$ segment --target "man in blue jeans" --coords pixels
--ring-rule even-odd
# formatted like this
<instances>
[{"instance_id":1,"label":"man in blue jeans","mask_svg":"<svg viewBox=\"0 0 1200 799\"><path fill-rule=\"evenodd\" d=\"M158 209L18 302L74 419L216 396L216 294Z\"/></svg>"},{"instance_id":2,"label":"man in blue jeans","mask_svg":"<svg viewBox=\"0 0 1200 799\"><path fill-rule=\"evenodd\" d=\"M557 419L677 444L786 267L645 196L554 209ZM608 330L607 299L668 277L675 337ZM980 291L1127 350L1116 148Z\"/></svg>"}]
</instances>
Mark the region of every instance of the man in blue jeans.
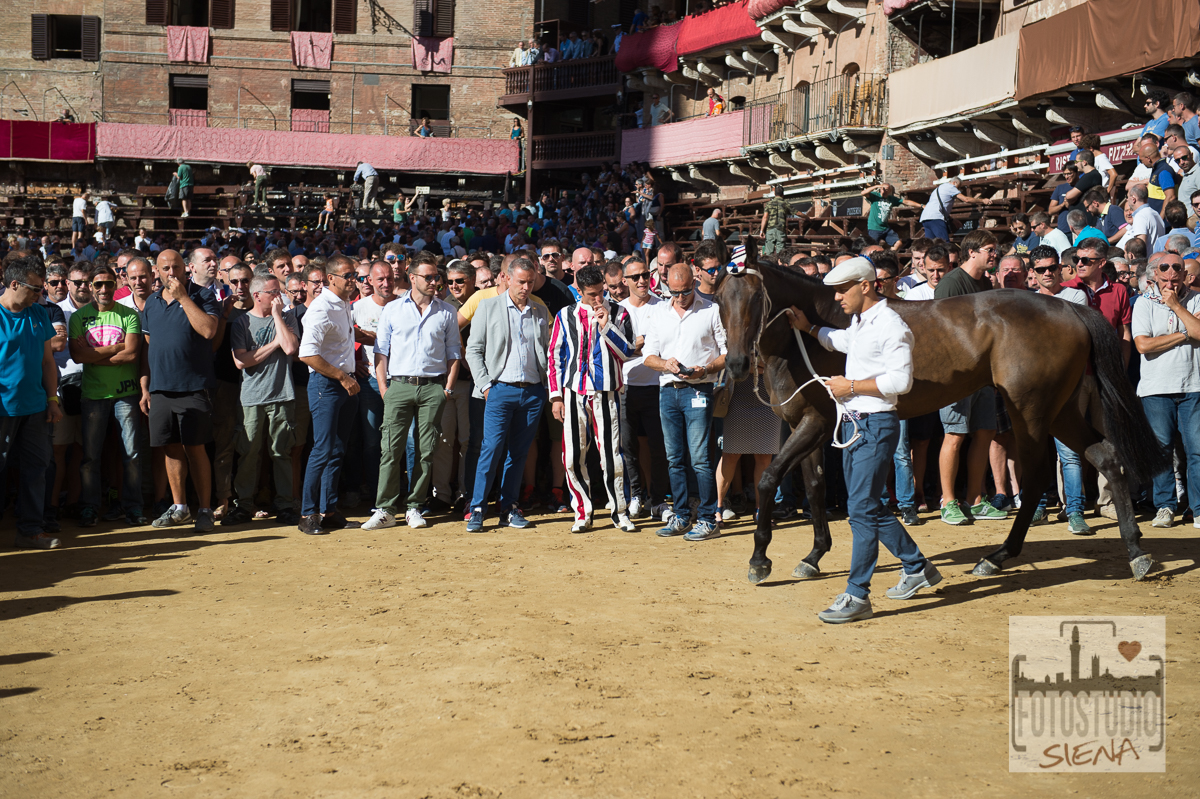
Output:
<instances>
[{"instance_id":1,"label":"man in blue jeans","mask_svg":"<svg viewBox=\"0 0 1200 799\"><path fill-rule=\"evenodd\" d=\"M6 485L4 478L9 457L17 458L21 465L16 507L16 546L20 548L53 549L59 546L60 541L44 531L45 480L51 459L51 425L63 418L58 402L58 373L51 351L51 341L56 335L46 310L39 302L44 287L45 267L36 255L13 260L4 270L5 291L0 297L0 485Z\"/></svg>"},{"instance_id":2,"label":"man in blue jeans","mask_svg":"<svg viewBox=\"0 0 1200 799\"><path fill-rule=\"evenodd\" d=\"M310 369L308 393L312 423L313 443L303 485L300 531L311 536L349 527L351 523L337 510L339 478L347 441L357 416L357 407L360 385L355 377L354 336L350 299L356 278L355 262L348 257L339 254L328 260L328 284L310 304L304 316L304 326L298 356Z\"/></svg>"},{"instance_id":3,"label":"man in blue jeans","mask_svg":"<svg viewBox=\"0 0 1200 799\"><path fill-rule=\"evenodd\" d=\"M503 464L500 493L500 527L526 528L530 525L517 506L525 462L546 402L547 359L550 319L545 305L532 301L531 295L537 276L536 267L529 258L520 255L506 266L509 288L495 297L481 301L471 321L471 332L465 355L478 391L486 402L483 423L484 436L476 472L467 525L467 532L481 532L486 501L498 468Z\"/></svg>"},{"instance_id":4,"label":"man in blue jeans","mask_svg":"<svg viewBox=\"0 0 1200 799\"><path fill-rule=\"evenodd\" d=\"M1141 377L1136 389L1158 442L1169 450L1176 435L1181 436L1186 462L1187 489L1196 527L1200 527L1200 345L1200 293L1189 289L1181 256L1161 252L1151 259L1151 266L1156 266L1154 285L1134 305L1131 325L1134 345L1141 355ZM1173 525L1178 503L1173 470L1167 469L1153 479L1153 501L1157 511L1153 527L1168 528Z\"/></svg>"},{"instance_id":5,"label":"man in blue jeans","mask_svg":"<svg viewBox=\"0 0 1200 799\"><path fill-rule=\"evenodd\" d=\"M846 353L846 375L831 377L827 384L842 409L841 438L851 444L842 451L853 545L847 590L817 617L827 623L846 623L873 617L869 595L870 581L876 566L880 541L903 564L900 582L886 592L890 599L910 599L922 588L934 586L943 579L897 519L887 511L879 499L899 440L899 420L895 410L898 397L911 389L913 378L911 330L875 290L876 271L867 259L858 256L834 268L823 281L836 291L835 297L852 320L849 329L819 328L809 322L802 310L793 306L789 311L793 327L815 337L826 349Z\"/></svg>"},{"instance_id":6,"label":"man in blue jeans","mask_svg":"<svg viewBox=\"0 0 1200 799\"><path fill-rule=\"evenodd\" d=\"M643 348L644 365L660 373L659 406L672 493L673 513L658 535L665 537L683 535L688 541L702 541L720 536L717 520L717 495L713 462L710 456L710 432L712 425L712 389L716 375L725 367L726 336L716 304L696 294L692 267L677 263L668 271L667 282L672 301L655 305L648 317ZM690 502L687 467L689 458L696 479L699 504L694 525L689 524Z\"/></svg>"}]
</instances>

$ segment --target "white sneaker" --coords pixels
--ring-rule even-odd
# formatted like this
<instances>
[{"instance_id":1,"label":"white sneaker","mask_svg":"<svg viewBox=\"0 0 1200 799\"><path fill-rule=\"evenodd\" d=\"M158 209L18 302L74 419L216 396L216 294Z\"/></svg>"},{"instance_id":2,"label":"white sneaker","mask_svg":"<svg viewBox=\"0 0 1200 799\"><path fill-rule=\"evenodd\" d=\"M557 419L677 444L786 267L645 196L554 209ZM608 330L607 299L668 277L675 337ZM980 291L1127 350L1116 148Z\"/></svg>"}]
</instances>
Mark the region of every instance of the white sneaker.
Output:
<instances>
[{"instance_id":1,"label":"white sneaker","mask_svg":"<svg viewBox=\"0 0 1200 799\"><path fill-rule=\"evenodd\" d=\"M637 528L632 521L628 514L619 514L617 518L616 526L624 532L637 532Z\"/></svg>"},{"instance_id":2,"label":"white sneaker","mask_svg":"<svg viewBox=\"0 0 1200 799\"><path fill-rule=\"evenodd\" d=\"M721 512L721 521L730 521L738 518L738 514L730 508L724 508Z\"/></svg>"},{"instance_id":3,"label":"white sneaker","mask_svg":"<svg viewBox=\"0 0 1200 799\"><path fill-rule=\"evenodd\" d=\"M188 212L184 212L181 214L181 218L187 218L189 217L189 213Z\"/></svg>"},{"instance_id":4,"label":"white sneaker","mask_svg":"<svg viewBox=\"0 0 1200 799\"><path fill-rule=\"evenodd\" d=\"M636 518L640 516L642 511L642 502L640 496L634 496L631 500L628 507L629 516L632 518Z\"/></svg>"},{"instance_id":5,"label":"white sneaker","mask_svg":"<svg viewBox=\"0 0 1200 799\"><path fill-rule=\"evenodd\" d=\"M360 529L365 530L374 530L393 527L396 525L396 520L394 515L382 509L373 509L373 513L369 520L362 524Z\"/></svg>"},{"instance_id":6,"label":"white sneaker","mask_svg":"<svg viewBox=\"0 0 1200 799\"><path fill-rule=\"evenodd\" d=\"M575 521L571 529L571 533L581 533L589 531L592 527L592 518L587 518L585 519Z\"/></svg>"},{"instance_id":7,"label":"white sneaker","mask_svg":"<svg viewBox=\"0 0 1200 799\"><path fill-rule=\"evenodd\" d=\"M1169 528L1173 526L1173 522L1174 512L1168 507L1159 508L1153 521L1152 526L1158 528Z\"/></svg>"},{"instance_id":8,"label":"white sneaker","mask_svg":"<svg viewBox=\"0 0 1200 799\"><path fill-rule=\"evenodd\" d=\"M427 527L428 525L418 509L411 508L406 511L406 521L409 527L414 529Z\"/></svg>"}]
</instances>

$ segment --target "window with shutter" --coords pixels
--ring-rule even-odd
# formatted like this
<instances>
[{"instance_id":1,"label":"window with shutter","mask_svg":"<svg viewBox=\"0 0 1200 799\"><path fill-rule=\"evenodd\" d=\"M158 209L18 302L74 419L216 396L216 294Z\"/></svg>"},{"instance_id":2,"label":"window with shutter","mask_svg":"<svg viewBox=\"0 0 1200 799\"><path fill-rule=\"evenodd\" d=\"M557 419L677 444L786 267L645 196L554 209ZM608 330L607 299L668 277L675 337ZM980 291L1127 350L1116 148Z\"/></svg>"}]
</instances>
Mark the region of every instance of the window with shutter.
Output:
<instances>
[{"instance_id":1,"label":"window with shutter","mask_svg":"<svg viewBox=\"0 0 1200 799\"><path fill-rule=\"evenodd\" d=\"M170 4L169 0L146 0L146 25L164 26L169 24Z\"/></svg>"},{"instance_id":2,"label":"window with shutter","mask_svg":"<svg viewBox=\"0 0 1200 799\"><path fill-rule=\"evenodd\" d=\"M49 17L45 14L31 14L32 29L31 58L38 60L50 60L49 30Z\"/></svg>"},{"instance_id":3,"label":"window with shutter","mask_svg":"<svg viewBox=\"0 0 1200 799\"><path fill-rule=\"evenodd\" d=\"M333 21L333 33L352 34L356 33L357 11L357 0L334 0Z\"/></svg>"},{"instance_id":4,"label":"window with shutter","mask_svg":"<svg viewBox=\"0 0 1200 799\"><path fill-rule=\"evenodd\" d=\"M270 5L270 27L272 31L288 31L292 30L292 5L291 0L271 0Z\"/></svg>"},{"instance_id":5,"label":"window with shutter","mask_svg":"<svg viewBox=\"0 0 1200 799\"><path fill-rule=\"evenodd\" d=\"M215 29L234 29L234 0L211 0L210 15L211 26Z\"/></svg>"},{"instance_id":6,"label":"window with shutter","mask_svg":"<svg viewBox=\"0 0 1200 799\"><path fill-rule=\"evenodd\" d=\"M100 17L85 15L81 17L81 59L87 61L100 61L101 22Z\"/></svg>"},{"instance_id":7,"label":"window with shutter","mask_svg":"<svg viewBox=\"0 0 1200 799\"><path fill-rule=\"evenodd\" d=\"M454 36L454 22L455 0L434 0L435 5L434 24L434 36L443 38Z\"/></svg>"},{"instance_id":8,"label":"window with shutter","mask_svg":"<svg viewBox=\"0 0 1200 799\"><path fill-rule=\"evenodd\" d=\"M435 0L414 0L414 23L413 31L416 36L434 36L434 22Z\"/></svg>"}]
</instances>

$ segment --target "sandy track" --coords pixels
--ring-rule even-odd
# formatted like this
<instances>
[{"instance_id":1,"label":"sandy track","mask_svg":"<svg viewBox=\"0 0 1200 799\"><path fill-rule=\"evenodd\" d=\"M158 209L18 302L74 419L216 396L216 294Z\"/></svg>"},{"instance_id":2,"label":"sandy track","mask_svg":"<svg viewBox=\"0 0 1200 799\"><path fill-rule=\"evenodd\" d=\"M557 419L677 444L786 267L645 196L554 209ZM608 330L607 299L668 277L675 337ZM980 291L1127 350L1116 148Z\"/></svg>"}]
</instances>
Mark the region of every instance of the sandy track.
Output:
<instances>
[{"instance_id":1,"label":"sandy track","mask_svg":"<svg viewBox=\"0 0 1200 799\"><path fill-rule=\"evenodd\" d=\"M798 583L788 575L812 544L810 527L789 522L776 535L774 580L756 588L745 581L751 526L737 523L723 539L696 544L613 529L605 523L586 536L571 536L564 522L534 515L535 529L470 535L445 516L425 530L346 531L319 539L260 524L201 536L99 527L79 535L61 552L0 554L0 795L17 797L166 796L476 797L689 796L1113 796L1132 789L1166 797L1197 795L1200 776L1197 560L1200 532L1190 526L1146 531L1148 549L1164 566L1145 583L1133 583L1112 524L1096 518L1097 538L1075 539L1062 524L1034 529L1026 554L996 579L966 573L1007 532L1004 523L955 528L928 522L913 533L947 578L935 593L904 604L885 599L898 565L885 554L873 588L876 619L842 627L824 626L814 617L844 586L850 535L844 520L833 523L835 549L823 560L826 576ZM1168 616L1168 770L1160 775L1020 775L1007 772L1008 615L1087 614Z\"/></svg>"}]
</instances>

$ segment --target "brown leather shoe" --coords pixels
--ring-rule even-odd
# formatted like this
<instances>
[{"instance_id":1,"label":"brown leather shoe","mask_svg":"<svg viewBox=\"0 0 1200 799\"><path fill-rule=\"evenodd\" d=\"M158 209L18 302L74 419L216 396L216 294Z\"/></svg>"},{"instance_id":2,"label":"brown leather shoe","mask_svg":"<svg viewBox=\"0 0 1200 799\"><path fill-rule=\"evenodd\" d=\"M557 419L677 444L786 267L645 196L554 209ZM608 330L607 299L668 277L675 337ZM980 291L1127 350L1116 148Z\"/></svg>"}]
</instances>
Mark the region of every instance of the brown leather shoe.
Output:
<instances>
[{"instance_id":1,"label":"brown leather shoe","mask_svg":"<svg viewBox=\"0 0 1200 799\"><path fill-rule=\"evenodd\" d=\"M61 544L60 540L45 532L41 532L33 536L25 536L17 534L15 541L15 547L22 549L38 549L47 550L58 548Z\"/></svg>"}]
</instances>

